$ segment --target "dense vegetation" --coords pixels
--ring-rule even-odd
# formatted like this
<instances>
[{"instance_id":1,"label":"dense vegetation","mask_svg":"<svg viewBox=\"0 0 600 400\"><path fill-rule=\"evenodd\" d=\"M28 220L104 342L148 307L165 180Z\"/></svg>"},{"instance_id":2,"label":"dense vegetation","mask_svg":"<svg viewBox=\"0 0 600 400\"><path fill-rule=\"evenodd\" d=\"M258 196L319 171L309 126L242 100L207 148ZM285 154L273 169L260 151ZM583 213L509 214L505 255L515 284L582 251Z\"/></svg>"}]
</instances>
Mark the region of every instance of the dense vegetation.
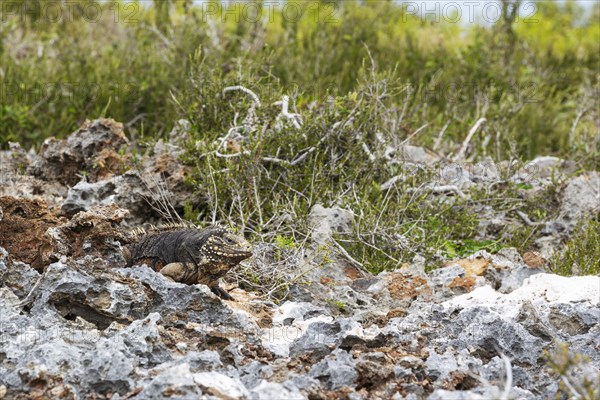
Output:
<instances>
[{"instance_id":1,"label":"dense vegetation","mask_svg":"<svg viewBox=\"0 0 600 400\"><path fill-rule=\"evenodd\" d=\"M488 121L470 142L466 159L526 160L538 155L570 156L580 168L598 168L598 98L600 59L600 6L587 15L574 3L540 2L523 17L515 11L515 1L503 1L502 15L494 24L460 24L449 14L437 21L421 18L402 5L389 1L283 2L279 4L242 3L193 5L191 1L156 1L154 8L140 2L52 2L17 0L3 4L0 26L0 145L6 148L8 140L38 146L45 137L69 135L84 119L105 116L124 122L130 134L142 146L168 134L177 119L184 118L191 122L191 140L184 161L197 167L189 182L203 198L185 209L187 218L226 220L258 234L268 232L303 240L307 212L314 203L347 207L357 214L355 234L339 241L356 258L374 270L392 268L418 254L457 256L482 248L493 250L511 244L527 250L534 231L503 232L494 240L478 237L477 201L424 201L429 194L405 190L431 179L431 171L418 171L386 192L379 187L390 178L408 173L405 166L386 162L386 149L403 142L426 146L448 156L455 154L472 126L482 117ZM516 208L505 200L520 189L512 186L501 193L486 193L497 207ZM298 117L281 118L283 95L289 96L289 111ZM224 91L225 87L241 85L257 94L260 104L242 90ZM535 201L523 200L519 205L536 209Z\"/></svg>"}]
</instances>

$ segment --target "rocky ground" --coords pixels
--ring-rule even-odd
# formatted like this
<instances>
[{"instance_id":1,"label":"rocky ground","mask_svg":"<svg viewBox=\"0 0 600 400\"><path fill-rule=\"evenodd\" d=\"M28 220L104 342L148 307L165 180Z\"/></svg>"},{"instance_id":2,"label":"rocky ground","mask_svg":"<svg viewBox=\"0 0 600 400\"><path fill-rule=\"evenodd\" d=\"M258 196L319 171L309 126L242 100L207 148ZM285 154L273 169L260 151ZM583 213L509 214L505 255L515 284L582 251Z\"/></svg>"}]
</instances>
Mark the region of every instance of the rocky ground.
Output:
<instances>
[{"instance_id":1,"label":"rocky ground","mask_svg":"<svg viewBox=\"0 0 600 400\"><path fill-rule=\"evenodd\" d=\"M177 162L179 130L173 130L169 143L158 142L152 155L139 160L137 170L126 168L128 153L121 150L128 142L121 125L108 119L87 122L66 140L48 139L36 155L14 144L0 156L0 398L35 399L171 398L244 399L532 399L561 397L594 398L593 388L600 386L600 276L563 277L546 273L544 249L551 249L582 215L598 209L599 176L595 172L579 174L566 183L559 218L546 224L548 233L539 244L543 254L521 254L508 247L492 255L483 250L468 258L451 261L431 273L425 273L425 261L417 257L397 271L371 275L342 253L320 258L315 249L330 239L332 232L347 229L353 215L341 209L315 206L312 211L313 240L302 249L286 250L283 268L281 251L268 244L256 244L256 256L241 267L264 271L282 268L282 276L303 277L290 284L287 298L278 304L259 293L244 290L233 278L225 284L236 301L221 301L206 286L174 283L144 266L125 268L120 248L128 241L127 228L159 220L161 214L145 202L167 187L173 207L180 208L191 196L184 182L189 168ZM535 160L537 184L543 184L546 169L568 170L568 163L547 157ZM478 171L470 171L454 190L463 191L479 181ZM414 159L424 154L419 148L407 148ZM490 216L489 223L497 223L498 216ZM567 353L561 343L570 345Z\"/></svg>"}]
</instances>

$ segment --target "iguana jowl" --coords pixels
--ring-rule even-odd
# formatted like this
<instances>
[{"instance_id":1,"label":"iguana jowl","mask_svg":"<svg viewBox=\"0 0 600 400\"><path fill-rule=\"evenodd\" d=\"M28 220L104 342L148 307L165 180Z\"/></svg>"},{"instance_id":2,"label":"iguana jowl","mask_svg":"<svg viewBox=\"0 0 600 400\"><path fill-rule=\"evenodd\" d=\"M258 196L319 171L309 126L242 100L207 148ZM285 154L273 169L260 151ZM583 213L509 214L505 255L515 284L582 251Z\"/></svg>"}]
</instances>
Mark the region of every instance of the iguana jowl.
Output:
<instances>
[{"instance_id":1,"label":"iguana jowl","mask_svg":"<svg viewBox=\"0 0 600 400\"><path fill-rule=\"evenodd\" d=\"M173 229L164 231L159 230L155 232L144 235L139 242L129 245L124 253L128 266L145 264L175 281L188 284L200 283L209 286L214 293L222 298L230 300L234 299L224 290L218 286L218 279L222 277L233 267L243 260L252 256L252 245L242 237L223 227L210 227L202 230L194 228Z\"/></svg>"}]
</instances>

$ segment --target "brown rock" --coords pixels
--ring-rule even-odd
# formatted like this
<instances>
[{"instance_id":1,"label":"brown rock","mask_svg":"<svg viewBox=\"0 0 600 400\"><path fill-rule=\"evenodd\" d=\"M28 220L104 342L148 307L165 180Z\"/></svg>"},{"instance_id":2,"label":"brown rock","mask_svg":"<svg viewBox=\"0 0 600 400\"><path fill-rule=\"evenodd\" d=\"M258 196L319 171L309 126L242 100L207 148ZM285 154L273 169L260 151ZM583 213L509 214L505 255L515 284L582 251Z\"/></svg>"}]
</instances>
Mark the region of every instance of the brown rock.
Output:
<instances>
[{"instance_id":1,"label":"brown rock","mask_svg":"<svg viewBox=\"0 0 600 400\"><path fill-rule=\"evenodd\" d=\"M123 125L111 119L98 119L93 121L86 120L78 130L65 139L50 138L44 141L38 155L28 168L28 173L42 179L49 181L57 181L71 186L80 180L80 175L85 173L89 181L93 182L113 175L123 167L125 157L118 154L120 148L128 143L123 130Z\"/></svg>"},{"instance_id":2,"label":"brown rock","mask_svg":"<svg viewBox=\"0 0 600 400\"><path fill-rule=\"evenodd\" d=\"M115 248L112 239L119 240L122 244L126 240L121 230L116 227L127 216L128 212L114 205L106 206L98 206L87 212L79 212L70 220L57 216L42 199L20 199L6 196L0 198L0 208L3 217L0 221L0 246L5 248L13 259L27 263L40 272L49 264L58 260L62 256L81 257L87 255L91 255L104 258L114 258Z\"/></svg>"},{"instance_id":3,"label":"brown rock","mask_svg":"<svg viewBox=\"0 0 600 400\"><path fill-rule=\"evenodd\" d=\"M5 248L14 259L28 264L35 269L41 270L50 263L57 260L53 255L53 240L45 234L48 228L59 225L63 220L59 218L49 210L45 201L37 199L20 199L6 196L0 198L0 208L4 217L0 220L0 246Z\"/></svg>"}]
</instances>

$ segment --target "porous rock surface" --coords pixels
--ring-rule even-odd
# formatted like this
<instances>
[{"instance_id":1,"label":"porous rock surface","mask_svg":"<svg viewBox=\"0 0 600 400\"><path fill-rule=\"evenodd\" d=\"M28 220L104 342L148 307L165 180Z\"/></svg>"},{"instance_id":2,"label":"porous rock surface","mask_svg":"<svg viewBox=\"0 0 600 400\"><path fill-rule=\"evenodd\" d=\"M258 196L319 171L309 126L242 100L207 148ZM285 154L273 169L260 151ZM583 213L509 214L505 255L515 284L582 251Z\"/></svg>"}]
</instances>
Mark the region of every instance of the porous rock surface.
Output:
<instances>
[{"instance_id":1,"label":"porous rock surface","mask_svg":"<svg viewBox=\"0 0 600 400\"><path fill-rule=\"evenodd\" d=\"M179 163L177 156L182 153L182 128L176 129L170 134L176 144L161 145L162 141L144 154L134 155L129 141L124 132L122 124L111 119L86 120L80 128L64 139L48 138L37 152L26 152L16 143L11 143L10 150L0 152L0 196L44 200L51 209L60 209L62 215L70 217L81 211L88 211L97 206L114 204L129 211L125 221L133 225L149 221L156 222L159 215L153 206L157 192L170 192L169 201L176 211L182 211L184 204L197 205L198 199L185 184L190 168ZM177 128L185 124L178 122Z\"/></svg>"},{"instance_id":2,"label":"porous rock surface","mask_svg":"<svg viewBox=\"0 0 600 400\"><path fill-rule=\"evenodd\" d=\"M12 160L8 168L11 185L0 188L0 398L15 399L352 399L433 399L552 398L566 391L563 382L546 360L562 342L570 344L570 351L587 357L577 368L577 379L600 383L600 276L563 277L546 273L541 267L522 258L515 249L504 249L493 255L483 250L468 258L452 260L431 273L424 273L424 260L418 257L398 270L373 276L338 253L317 269L301 256L286 258L298 270L306 269L305 283L293 283L286 299L278 304L238 287L229 291L237 301L221 301L204 285L185 285L171 281L143 265L125 269L120 249L127 242L122 223L153 220L141 198L147 189L136 171L119 171L121 153L109 150L128 143L119 124L109 120L88 122L69 139L48 142L39 154L26 153L14 144L9 154L0 151L0 160ZM161 143L141 164L148 174L162 178L175 195L174 204L183 204L189 194L182 184L187 169L177 161L179 146ZM558 221L568 230L574 220L598 206L593 199L598 173L585 173L565 184L565 203ZM319 205L311 213L314 247L327 245L333 236L352 229L352 211ZM265 269L278 267L268 255L276 250L264 244L256 246L257 257L247 261ZM68 169L91 168L85 179L64 178L58 154L64 151ZM490 173L473 168L461 175L460 189L481 181ZM561 160L539 160L540 168L563 168ZM113 166L103 169L89 160Z\"/></svg>"},{"instance_id":3,"label":"porous rock surface","mask_svg":"<svg viewBox=\"0 0 600 400\"><path fill-rule=\"evenodd\" d=\"M372 278L372 284L358 291L377 300L371 311L378 319L336 313L324 304L289 300L279 305L256 299L246 300L234 291L237 302L219 300L206 286L175 283L145 267L105 269L101 260L89 257L65 258L49 265L41 275L25 263L14 261L5 249L0 248L0 338L1 344L0 381L10 398L26 398L26 392L43 398L140 398L215 398L219 399L392 398L496 398L505 390L507 357L513 378L510 396L529 399L554 397L559 381L543 363L544 351L551 350L557 341L571 343L571 350L588 356L596 374L600 363L600 278L591 276L567 278L543 273L533 274L512 291L504 294L492 288L493 282L484 278L473 290L457 296L451 287L453 278L402 276L403 283L427 287L403 303L403 316L394 316L399 303L393 279L386 275ZM369 291L370 286L381 286L377 291ZM495 268L494 260L490 259L490 268Z\"/></svg>"}]
</instances>

